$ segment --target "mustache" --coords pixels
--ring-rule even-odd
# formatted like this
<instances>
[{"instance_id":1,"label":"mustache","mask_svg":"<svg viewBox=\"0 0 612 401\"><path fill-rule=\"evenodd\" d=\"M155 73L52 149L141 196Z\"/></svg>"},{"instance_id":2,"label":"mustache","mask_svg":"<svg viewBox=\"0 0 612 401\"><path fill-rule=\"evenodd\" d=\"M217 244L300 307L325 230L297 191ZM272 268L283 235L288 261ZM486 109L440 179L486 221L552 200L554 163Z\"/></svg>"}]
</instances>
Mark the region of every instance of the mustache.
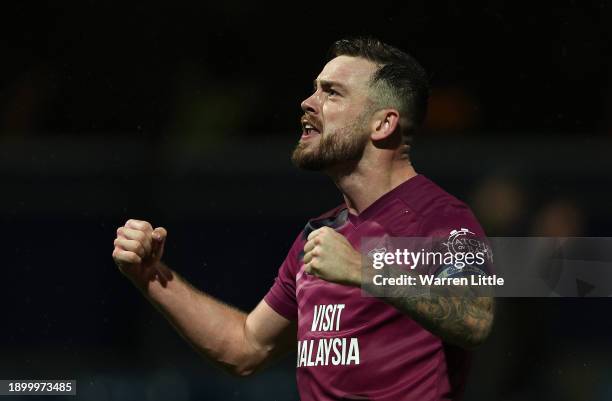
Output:
<instances>
[{"instance_id":1,"label":"mustache","mask_svg":"<svg viewBox=\"0 0 612 401\"><path fill-rule=\"evenodd\" d=\"M309 124L313 126L316 130L321 131L321 126L320 122L313 118L305 114L300 119L300 124L302 127L306 124Z\"/></svg>"}]
</instances>

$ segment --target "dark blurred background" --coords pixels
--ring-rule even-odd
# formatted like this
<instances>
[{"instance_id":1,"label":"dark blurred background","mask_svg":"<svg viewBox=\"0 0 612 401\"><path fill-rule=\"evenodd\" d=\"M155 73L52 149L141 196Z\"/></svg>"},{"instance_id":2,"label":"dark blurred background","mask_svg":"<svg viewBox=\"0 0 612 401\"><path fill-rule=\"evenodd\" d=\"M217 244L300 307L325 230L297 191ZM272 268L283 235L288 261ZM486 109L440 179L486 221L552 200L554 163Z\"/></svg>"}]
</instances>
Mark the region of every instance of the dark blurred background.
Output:
<instances>
[{"instance_id":1,"label":"dark blurred background","mask_svg":"<svg viewBox=\"0 0 612 401\"><path fill-rule=\"evenodd\" d=\"M300 101L307 97L333 40L368 33L410 52L429 70L432 88L429 117L411 152L416 169L470 205L490 236L611 236L612 108L612 3L605 1L514 2L500 1L462 3L457 1L351 4L283 4L222 2L179 5L152 2L129 5L91 1L59 5L18 3L1 6L0 121L0 210L3 268L0 344L0 379L77 378L79 400L296 400L294 357L247 381L229 377L202 361L114 267L111 256L116 228L130 218L146 219L169 230L166 261L196 286L247 311L254 307L267 291L294 238L307 220L342 202L340 195L328 178L295 170L288 157L299 136ZM476 352L466 400L612 400L612 325L608 299L500 299L496 325L490 341Z\"/></svg>"}]
</instances>

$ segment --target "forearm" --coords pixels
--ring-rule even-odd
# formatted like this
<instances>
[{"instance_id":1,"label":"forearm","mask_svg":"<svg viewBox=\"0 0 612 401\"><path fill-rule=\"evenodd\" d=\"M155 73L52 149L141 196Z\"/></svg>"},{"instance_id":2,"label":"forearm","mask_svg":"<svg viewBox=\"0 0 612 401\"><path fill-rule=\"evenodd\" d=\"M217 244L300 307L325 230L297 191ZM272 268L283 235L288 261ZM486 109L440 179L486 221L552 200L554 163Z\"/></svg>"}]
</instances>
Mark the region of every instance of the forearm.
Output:
<instances>
[{"instance_id":1,"label":"forearm","mask_svg":"<svg viewBox=\"0 0 612 401\"><path fill-rule=\"evenodd\" d=\"M466 348L474 348L485 341L491 330L494 314L494 302L492 297L484 296L477 296L468 288L463 287L455 288L444 287L438 288L434 286L428 287L405 285L401 286L397 285L380 287L374 285L371 276L365 281L364 289L388 303L409 316L429 331L447 342ZM385 275L398 277L406 272L405 270L393 269L388 269Z\"/></svg>"},{"instance_id":2,"label":"forearm","mask_svg":"<svg viewBox=\"0 0 612 401\"><path fill-rule=\"evenodd\" d=\"M404 296L385 298L386 301L411 317L425 328L445 341L469 349L477 346L483 343L489 335L493 319L493 299L488 297L450 297L433 294L431 295Z\"/></svg>"},{"instance_id":3,"label":"forearm","mask_svg":"<svg viewBox=\"0 0 612 401\"><path fill-rule=\"evenodd\" d=\"M175 328L199 353L230 372L236 374L245 375L253 371L266 357L266 350L256 348L249 339L246 329L247 314L223 303L201 292L193 287L176 273L167 268L166 275L169 279L163 281L155 280L150 282L146 291L143 291L152 304L164 315Z\"/></svg>"}]
</instances>

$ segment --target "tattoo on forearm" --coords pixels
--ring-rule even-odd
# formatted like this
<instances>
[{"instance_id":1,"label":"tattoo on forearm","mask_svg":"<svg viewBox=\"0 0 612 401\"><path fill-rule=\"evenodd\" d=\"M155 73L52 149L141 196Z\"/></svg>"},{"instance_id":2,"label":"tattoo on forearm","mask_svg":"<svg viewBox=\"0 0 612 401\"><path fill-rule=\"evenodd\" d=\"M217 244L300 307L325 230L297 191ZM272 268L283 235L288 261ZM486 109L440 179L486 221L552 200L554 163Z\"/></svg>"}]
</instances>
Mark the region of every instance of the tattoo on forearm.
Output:
<instances>
[{"instance_id":1,"label":"tattoo on forearm","mask_svg":"<svg viewBox=\"0 0 612 401\"><path fill-rule=\"evenodd\" d=\"M493 299L489 297L453 297L434 294L428 295L423 295L387 298L387 301L409 315L427 329L449 342L459 345L471 347L479 344L487 337L492 323L493 313Z\"/></svg>"},{"instance_id":2,"label":"tattoo on forearm","mask_svg":"<svg viewBox=\"0 0 612 401\"><path fill-rule=\"evenodd\" d=\"M468 288L464 287L457 288L445 287L435 289L431 287L427 289L403 286L388 286L383 289L363 288L394 306L402 312L407 314L429 331L450 343L470 348L480 344L485 340L489 333L492 325L494 312L494 302L493 297L477 295Z\"/></svg>"}]
</instances>

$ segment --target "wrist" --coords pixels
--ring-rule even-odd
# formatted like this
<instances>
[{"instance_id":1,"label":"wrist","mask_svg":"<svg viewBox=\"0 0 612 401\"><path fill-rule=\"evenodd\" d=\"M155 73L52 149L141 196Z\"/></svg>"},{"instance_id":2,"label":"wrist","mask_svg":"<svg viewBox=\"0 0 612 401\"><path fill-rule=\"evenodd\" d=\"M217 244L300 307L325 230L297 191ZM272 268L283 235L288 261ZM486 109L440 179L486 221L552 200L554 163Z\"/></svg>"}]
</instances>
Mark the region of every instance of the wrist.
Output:
<instances>
[{"instance_id":1,"label":"wrist","mask_svg":"<svg viewBox=\"0 0 612 401\"><path fill-rule=\"evenodd\" d=\"M166 265L160 261L153 262L153 264L146 268L146 273L142 275L138 275L130 277L131 280L136 287L147 297L153 297L157 294L166 290L169 284L175 277L175 273Z\"/></svg>"},{"instance_id":2,"label":"wrist","mask_svg":"<svg viewBox=\"0 0 612 401\"><path fill-rule=\"evenodd\" d=\"M351 285L355 286L356 287L361 287L364 279L363 274L361 254L357 253L355 258L353 262L353 267L351 270L353 273L350 281Z\"/></svg>"}]
</instances>

